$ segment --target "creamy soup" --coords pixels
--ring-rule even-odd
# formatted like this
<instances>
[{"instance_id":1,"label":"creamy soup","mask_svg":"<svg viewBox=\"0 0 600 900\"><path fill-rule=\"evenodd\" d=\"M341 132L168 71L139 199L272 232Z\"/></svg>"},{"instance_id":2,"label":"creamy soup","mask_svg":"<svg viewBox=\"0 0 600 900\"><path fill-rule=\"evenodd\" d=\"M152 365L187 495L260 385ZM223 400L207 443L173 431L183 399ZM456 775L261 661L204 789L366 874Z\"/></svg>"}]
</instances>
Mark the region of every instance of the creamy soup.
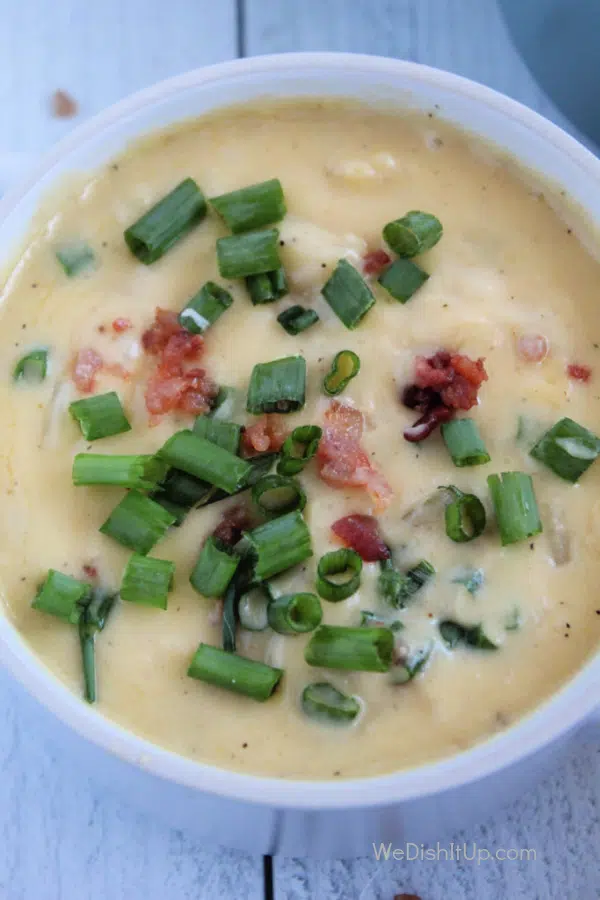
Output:
<instances>
[{"instance_id":1,"label":"creamy soup","mask_svg":"<svg viewBox=\"0 0 600 900\"><path fill-rule=\"evenodd\" d=\"M506 727L565 682L595 648L600 632L600 468L598 456L600 325L597 303L600 268L576 237L577 221L558 192L544 191L507 159L431 117L406 117L328 102L306 101L226 111L150 137L92 176L66 186L47 206L3 286L0 407L3 426L1 580L4 610L50 670L79 695L91 698L94 633L98 711L145 738L197 760L248 772L312 778L370 776L456 753ZM290 453L289 433L305 424L314 443ZM242 489L261 475L261 467L289 480ZM97 605L119 593L100 631ZM151 221L139 217L169 195ZM264 665L235 668L239 656ZM255 185L260 188L231 198L229 192Z\"/></svg>"}]
</instances>

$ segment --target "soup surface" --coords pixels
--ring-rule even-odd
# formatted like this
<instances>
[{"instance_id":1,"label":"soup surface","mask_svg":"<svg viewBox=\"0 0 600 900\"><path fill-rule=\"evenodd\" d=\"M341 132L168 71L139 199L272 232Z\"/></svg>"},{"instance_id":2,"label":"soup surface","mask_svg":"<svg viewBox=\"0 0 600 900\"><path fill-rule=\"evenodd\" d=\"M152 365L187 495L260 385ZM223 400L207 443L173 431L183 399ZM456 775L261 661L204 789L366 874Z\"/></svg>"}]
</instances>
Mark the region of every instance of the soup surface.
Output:
<instances>
[{"instance_id":1,"label":"soup surface","mask_svg":"<svg viewBox=\"0 0 600 900\"><path fill-rule=\"evenodd\" d=\"M98 529L125 494L121 486L73 486L72 470L75 454L153 454L215 403L215 386L237 387L240 399L224 415L247 428L240 453L280 449L282 436L307 423L326 429L317 455L297 477L309 499L303 513L315 554L275 578L273 593L316 592L316 566L323 555L342 546L331 525L352 514L377 517L362 521L377 549L345 536L362 555L381 558L364 562L358 590L338 603L322 598L323 624L359 627L364 610L385 633L382 672L308 666L304 653L315 632L291 635L237 626L237 654L284 670L278 688L264 704L187 676L188 667L200 642L222 647L222 602L201 596L188 581L204 542L211 533L235 540L221 525L233 507L247 531L261 520L247 493L189 511L180 527L171 527L148 555L175 563L175 577L166 609L118 600L96 642L97 710L147 739L192 758L248 772L307 778L352 777L387 772L458 752L513 722L572 676L595 647L600 633L600 464L593 465L573 484L529 452L542 433L566 416L593 432L600 418L599 267L567 224L566 198L542 194L511 162L430 117L405 117L324 101L228 110L145 140L92 176L66 186L41 214L24 252L3 281L0 396L3 442L0 482L3 504L0 574L4 609L48 667L76 693L82 694L82 660L77 628L30 605L49 568L116 593L132 551ZM211 198L273 177L281 181L288 213L279 223L278 249L290 292L277 302L252 305L244 280L221 277L214 244L231 231L213 209L154 265L140 263L122 238L124 230L188 176ZM376 281L396 256L382 239L382 227L411 210L424 210L441 220L444 236L414 262L431 277L404 304ZM297 355L306 359L306 401L300 411L265 419L245 412L246 395L254 365ZM404 430L441 407L440 417L474 421L491 461L456 467L439 427L418 443L405 439ZM347 329L320 292L342 258L362 275L377 300L355 330ZM110 390L119 394L131 431L86 441L68 405ZM229 291L234 303L195 341L157 308L179 312L209 279ZM313 718L300 701L305 685L326 681L358 703L360 712L351 722L334 726ZM535 525L536 509L495 512L487 477L504 471L530 475L543 531ZM464 542L447 535L447 506L460 495L437 490L449 485L479 498L488 517L484 532L474 538L481 506L469 507L476 520L462 522ZM322 389L336 353L346 349L358 354L361 370L335 399ZM82 240L93 250L94 262L68 277L55 252ZM276 317L294 303L317 312L320 320L295 336L287 333ZM17 360L37 347L48 349L47 377L12 379ZM558 450L586 467L599 451L593 439L568 436ZM426 560L422 587L406 574ZM466 390L467 402L444 391L451 383ZM385 566L400 595L380 581ZM405 389L413 384L426 393L411 400ZM520 540L501 545L512 527Z\"/></svg>"}]
</instances>

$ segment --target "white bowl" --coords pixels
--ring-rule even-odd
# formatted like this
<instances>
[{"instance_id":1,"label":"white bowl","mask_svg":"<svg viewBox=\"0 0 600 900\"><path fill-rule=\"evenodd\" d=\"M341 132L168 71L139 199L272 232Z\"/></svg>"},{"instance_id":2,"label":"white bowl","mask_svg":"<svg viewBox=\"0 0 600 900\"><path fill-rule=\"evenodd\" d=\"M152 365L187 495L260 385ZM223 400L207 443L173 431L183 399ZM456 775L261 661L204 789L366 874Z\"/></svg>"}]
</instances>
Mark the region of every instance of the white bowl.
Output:
<instances>
[{"instance_id":1,"label":"white bowl","mask_svg":"<svg viewBox=\"0 0 600 900\"><path fill-rule=\"evenodd\" d=\"M450 831L485 818L500 804L515 797L558 763L577 727L596 716L600 685L600 656L590 661L567 686L509 730L457 756L391 775L346 781L307 782L249 776L186 760L116 726L69 692L41 663L6 618L0 617L0 661L52 714L64 751L122 794L180 828L191 829L206 839L260 853L325 856L370 855L372 842L437 840ZM0 245L8 254L25 237L31 217L47 190L69 171L99 167L138 136L181 119L198 116L212 109L261 97L336 96L399 108L430 111L494 143L545 177L560 184L585 211L592 226L600 226L600 161L563 131L516 102L463 78L422 66L395 60L348 54L309 53L239 60L206 68L167 81L133 96L84 124L51 151L25 182L8 193L0 204Z\"/></svg>"}]
</instances>

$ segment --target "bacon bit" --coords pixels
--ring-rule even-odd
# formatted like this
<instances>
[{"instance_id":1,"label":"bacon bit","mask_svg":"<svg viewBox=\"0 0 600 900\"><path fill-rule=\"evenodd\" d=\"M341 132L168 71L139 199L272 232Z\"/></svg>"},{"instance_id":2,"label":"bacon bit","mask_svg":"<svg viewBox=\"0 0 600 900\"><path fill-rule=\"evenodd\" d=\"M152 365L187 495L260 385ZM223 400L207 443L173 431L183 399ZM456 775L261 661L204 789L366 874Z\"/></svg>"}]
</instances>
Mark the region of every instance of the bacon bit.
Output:
<instances>
[{"instance_id":1,"label":"bacon bit","mask_svg":"<svg viewBox=\"0 0 600 900\"><path fill-rule=\"evenodd\" d=\"M115 318L112 323L112 327L115 332L119 334L124 332L132 328L133 324L130 319L124 318Z\"/></svg>"},{"instance_id":2,"label":"bacon bit","mask_svg":"<svg viewBox=\"0 0 600 900\"><path fill-rule=\"evenodd\" d=\"M336 521L331 527L332 531L344 544L357 552L365 562L373 562L389 558L390 551L380 535L377 520L374 516L359 514L353 514Z\"/></svg>"},{"instance_id":3,"label":"bacon bit","mask_svg":"<svg viewBox=\"0 0 600 900\"><path fill-rule=\"evenodd\" d=\"M276 414L264 414L255 423L245 428L242 437L242 449L245 456L251 456L262 453L279 451L283 445L289 433L283 416Z\"/></svg>"},{"instance_id":4,"label":"bacon bit","mask_svg":"<svg viewBox=\"0 0 600 900\"><path fill-rule=\"evenodd\" d=\"M155 312L155 321L150 328L143 332L142 337L142 346L147 353L157 355L163 351L170 337L176 334L182 330L177 314L173 311L162 309L158 307Z\"/></svg>"},{"instance_id":5,"label":"bacon bit","mask_svg":"<svg viewBox=\"0 0 600 900\"><path fill-rule=\"evenodd\" d=\"M589 381L592 375L592 368L586 365L570 364L567 367L567 371L568 375L571 379L586 383Z\"/></svg>"},{"instance_id":6,"label":"bacon bit","mask_svg":"<svg viewBox=\"0 0 600 900\"><path fill-rule=\"evenodd\" d=\"M392 490L386 480L371 463L369 457L360 445L364 423L363 415L359 410L333 400L325 414L324 433L319 445L317 458L320 469L320 476L326 483L335 488L346 487L365 487L374 500L378 510L384 510L391 502Z\"/></svg>"},{"instance_id":7,"label":"bacon bit","mask_svg":"<svg viewBox=\"0 0 600 900\"><path fill-rule=\"evenodd\" d=\"M239 504L226 510L221 520L213 532L213 537L228 547L232 547L238 542L241 537L243 532L249 529L253 524L253 520L249 510L246 506Z\"/></svg>"},{"instance_id":8,"label":"bacon bit","mask_svg":"<svg viewBox=\"0 0 600 900\"><path fill-rule=\"evenodd\" d=\"M94 579L98 577L98 570L96 566L89 564L83 564L83 573L88 577Z\"/></svg>"},{"instance_id":9,"label":"bacon bit","mask_svg":"<svg viewBox=\"0 0 600 900\"><path fill-rule=\"evenodd\" d=\"M408 441L417 443L427 438L441 423L449 421L453 418L454 411L440 404L427 412L412 425L406 428L403 433L404 438Z\"/></svg>"},{"instance_id":10,"label":"bacon bit","mask_svg":"<svg viewBox=\"0 0 600 900\"><path fill-rule=\"evenodd\" d=\"M103 365L102 357L93 349L88 347L80 350L77 355L74 361L72 374L73 380L78 390L83 393L90 393L94 390L96 373L102 369Z\"/></svg>"},{"instance_id":11,"label":"bacon bit","mask_svg":"<svg viewBox=\"0 0 600 900\"><path fill-rule=\"evenodd\" d=\"M70 118L76 115L78 110L77 104L73 97L65 91L59 89L54 92L51 98L52 115L57 118Z\"/></svg>"},{"instance_id":12,"label":"bacon bit","mask_svg":"<svg viewBox=\"0 0 600 900\"><path fill-rule=\"evenodd\" d=\"M391 258L385 250L381 249L367 252L363 258L363 271L365 275L377 275L387 266L391 263Z\"/></svg>"},{"instance_id":13,"label":"bacon bit","mask_svg":"<svg viewBox=\"0 0 600 900\"><path fill-rule=\"evenodd\" d=\"M536 334L526 334L519 337L517 343L517 353L522 360L528 363L540 363L548 356L549 350L549 341L544 335Z\"/></svg>"}]
</instances>

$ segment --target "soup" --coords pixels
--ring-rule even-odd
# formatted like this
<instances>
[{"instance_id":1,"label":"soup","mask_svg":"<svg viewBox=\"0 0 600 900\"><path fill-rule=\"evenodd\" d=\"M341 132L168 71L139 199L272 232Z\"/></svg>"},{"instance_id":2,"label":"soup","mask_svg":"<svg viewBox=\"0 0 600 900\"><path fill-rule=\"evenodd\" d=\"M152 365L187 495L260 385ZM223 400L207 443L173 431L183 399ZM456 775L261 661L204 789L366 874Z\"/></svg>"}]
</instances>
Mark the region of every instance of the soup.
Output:
<instances>
[{"instance_id":1,"label":"soup","mask_svg":"<svg viewBox=\"0 0 600 900\"><path fill-rule=\"evenodd\" d=\"M253 773L310 778L370 776L456 753L508 726L568 680L598 644L600 617L595 587L600 577L600 442L594 433L599 417L598 264L578 240L566 199L539 187L509 160L435 119L309 100L224 111L148 138L96 173L65 186L41 212L22 255L5 277L2 295L3 372L0 381L3 452L2 596L6 613L53 673L106 716L159 745L204 762Z\"/></svg>"}]
</instances>

